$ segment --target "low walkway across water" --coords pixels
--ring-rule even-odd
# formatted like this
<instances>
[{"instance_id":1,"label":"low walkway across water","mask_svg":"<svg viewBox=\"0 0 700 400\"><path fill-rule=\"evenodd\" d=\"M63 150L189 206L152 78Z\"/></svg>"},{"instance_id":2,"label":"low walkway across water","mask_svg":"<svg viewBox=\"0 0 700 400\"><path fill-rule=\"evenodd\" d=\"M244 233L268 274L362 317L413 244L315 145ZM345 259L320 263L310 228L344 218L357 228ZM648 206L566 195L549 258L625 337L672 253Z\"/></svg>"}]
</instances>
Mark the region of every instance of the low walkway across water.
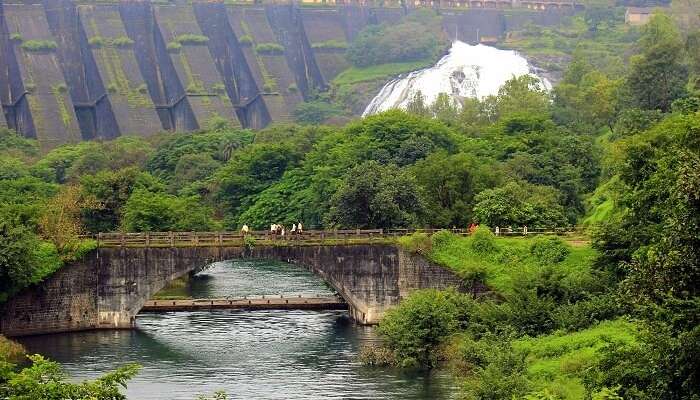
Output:
<instances>
[{"instance_id":1,"label":"low walkway across water","mask_svg":"<svg viewBox=\"0 0 700 400\"><path fill-rule=\"evenodd\" d=\"M265 296L260 297L229 299L197 299L175 300L148 300L140 312L162 312L185 311L220 310L295 310L344 310L348 308L347 303L337 296L299 297Z\"/></svg>"}]
</instances>

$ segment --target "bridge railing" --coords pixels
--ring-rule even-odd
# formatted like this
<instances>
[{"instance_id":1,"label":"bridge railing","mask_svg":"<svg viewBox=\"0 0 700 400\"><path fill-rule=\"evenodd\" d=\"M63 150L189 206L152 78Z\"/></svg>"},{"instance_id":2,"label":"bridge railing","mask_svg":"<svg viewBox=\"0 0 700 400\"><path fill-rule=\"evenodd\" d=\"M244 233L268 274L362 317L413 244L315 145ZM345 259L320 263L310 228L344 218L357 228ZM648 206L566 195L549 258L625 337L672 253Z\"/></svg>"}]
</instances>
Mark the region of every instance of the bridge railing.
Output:
<instances>
[{"instance_id":1,"label":"bridge railing","mask_svg":"<svg viewBox=\"0 0 700 400\"><path fill-rule=\"evenodd\" d=\"M372 241L390 237L381 229L373 230L341 230L327 231L311 230L300 233L287 232L283 235L267 231L252 231L245 234L238 232L160 232L128 233L114 232L83 236L87 238L95 239L100 247L180 247L237 246L243 245L248 241L279 242L320 242L330 240L334 240L347 242L351 241L364 240Z\"/></svg>"},{"instance_id":2,"label":"bridge railing","mask_svg":"<svg viewBox=\"0 0 700 400\"><path fill-rule=\"evenodd\" d=\"M132 233L113 232L88 235L83 237L95 239L100 247L204 247L227 246L242 246L252 242L280 244L335 242L347 243L358 242L369 242L392 239L416 233L434 234L445 229L392 229L386 230L380 229L364 230L356 229L354 230L310 230L299 233L287 232L283 235L267 231L251 231L245 234L241 232L154 232ZM581 232L572 228L558 228L554 229L538 228L528 229L526 233L522 228L499 228L499 236L517 236L546 234L563 235ZM470 235L467 229L448 229L452 233L464 236Z\"/></svg>"}]
</instances>

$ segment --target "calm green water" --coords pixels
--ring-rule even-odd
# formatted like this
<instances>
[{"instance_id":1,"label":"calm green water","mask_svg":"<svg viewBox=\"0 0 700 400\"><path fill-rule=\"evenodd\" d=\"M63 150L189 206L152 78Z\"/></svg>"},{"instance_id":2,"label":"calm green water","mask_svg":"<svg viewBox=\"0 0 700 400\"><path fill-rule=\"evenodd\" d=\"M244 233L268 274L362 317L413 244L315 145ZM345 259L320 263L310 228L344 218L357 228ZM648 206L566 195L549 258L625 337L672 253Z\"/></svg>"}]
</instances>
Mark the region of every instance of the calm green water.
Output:
<instances>
[{"instance_id":1,"label":"calm green water","mask_svg":"<svg viewBox=\"0 0 700 400\"><path fill-rule=\"evenodd\" d=\"M222 311L189 313L143 314L138 317L138 329L131 331L102 331L40 336L21 340L29 351L43 354L62 363L74 378L91 378L127 362L137 362L145 367L126 391L130 400L193 400L198 395L224 389L235 399L397 399L436 400L452 398L452 385L446 374L403 373L399 371L363 367L354 360L361 345L376 340L372 328L358 326L350 322L345 312L277 311ZM332 294L320 280L302 269L284 264L235 262L217 264L199 275L192 284L193 297L216 297L273 294Z\"/></svg>"}]
</instances>

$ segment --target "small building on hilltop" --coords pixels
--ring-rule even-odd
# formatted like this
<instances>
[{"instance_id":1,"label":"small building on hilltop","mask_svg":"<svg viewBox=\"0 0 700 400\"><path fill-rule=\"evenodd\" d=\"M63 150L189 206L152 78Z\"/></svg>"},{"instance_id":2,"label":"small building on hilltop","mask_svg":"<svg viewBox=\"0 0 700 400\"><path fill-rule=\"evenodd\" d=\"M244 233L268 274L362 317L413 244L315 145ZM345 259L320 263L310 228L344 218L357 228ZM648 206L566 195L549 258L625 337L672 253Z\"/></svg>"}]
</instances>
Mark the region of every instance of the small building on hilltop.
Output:
<instances>
[{"instance_id":1,"label":"small building on hilltop","mask_svg":"<svg viewBox=\"0 0 700 400\"><path fill-rule=\"evenodd\" d=\"M653 12L654 8L650 7L628 7L625 14L625 23L629 25L643 25L647 23L651 17Z\"/></svg>"}]
</instances>

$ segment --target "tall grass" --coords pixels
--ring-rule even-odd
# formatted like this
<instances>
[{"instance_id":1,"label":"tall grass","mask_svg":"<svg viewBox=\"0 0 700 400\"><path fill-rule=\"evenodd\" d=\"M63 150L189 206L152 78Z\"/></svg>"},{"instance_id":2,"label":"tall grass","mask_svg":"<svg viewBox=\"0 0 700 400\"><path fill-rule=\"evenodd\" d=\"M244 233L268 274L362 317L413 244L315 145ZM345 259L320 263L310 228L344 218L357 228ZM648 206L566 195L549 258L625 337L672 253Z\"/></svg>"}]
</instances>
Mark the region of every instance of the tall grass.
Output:
<instances>
[{"instance_id":1,"label":"tall grass","mask_svg":"<svg viewBox=\"0 0 700 400\"><path fill-rule=\"evenodd\" d=\"M4 337L5 336L0 335L0 367L2 367L2 363L5 362L15 364L21 362L26 351L21 345Z\"/></svg>"},{"instance_id":2,"label":"tall grass","mask_svg":"<svg viewBox=\"0 0 700 400\"><path fill-rule=\"evenodd\" d=\"M590 328L568 334L561 332L535 338L525 338L514 341L512 345L514 350L523 354L526 358L528 378L533 382L535 386L547 390L563 399L581 399L585 397L585 391L581 379L586 370L593 365L597 358L597 351L603 347L607 342L612 340L631 344L635 339L636 326L623 318L610 321L604 321Z\"/></svg>"}]
</instances>

